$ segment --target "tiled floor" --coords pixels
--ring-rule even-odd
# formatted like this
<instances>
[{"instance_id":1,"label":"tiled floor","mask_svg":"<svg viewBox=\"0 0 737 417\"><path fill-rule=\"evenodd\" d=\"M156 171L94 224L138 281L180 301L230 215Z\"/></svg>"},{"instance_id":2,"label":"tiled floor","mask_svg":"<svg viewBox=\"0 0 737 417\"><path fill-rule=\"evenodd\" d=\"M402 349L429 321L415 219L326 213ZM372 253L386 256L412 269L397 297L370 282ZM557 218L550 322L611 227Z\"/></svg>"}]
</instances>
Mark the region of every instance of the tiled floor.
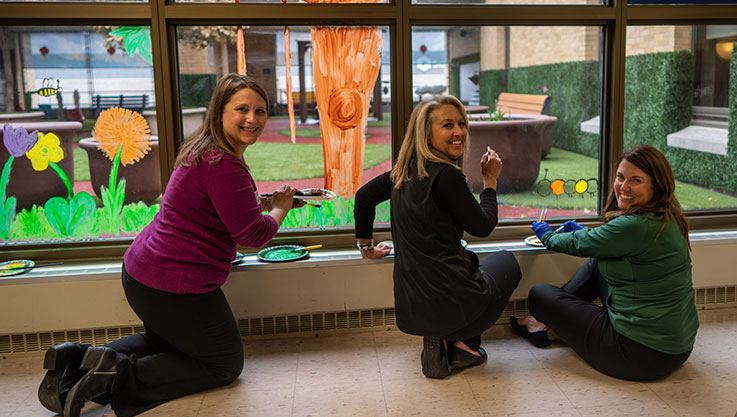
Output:
<instances>
[{"instance_id":1,"label":"tiled floor","mask_svg":"<svg viewBox=\"0 0 737 417\"><path fill-rule=\"evenodd\" d=\"M279 416L507 416L546 417L591 416L704 416L734 417L737 413L737 308L705 311L700 312L701 325L694 353L683 367L663 381L644 383L620 381L600 374L583 362L566 346L556 343L545 349L538 349L514 335L508 326L496 326L486 335L483 344L490 356L487 365L454 374L444 380L428 380L421 375L419 359L421 339L394 331L337 334L315 337L247 341L245 369L238 381L230 386L175 400L148 412L144 416L180 417ZM36 399L36 389L43 376L41 354L0 359L0 416L51 416ZM114 416L109 407L88 406L82 416Z\"/></svg>"}]
</instances>

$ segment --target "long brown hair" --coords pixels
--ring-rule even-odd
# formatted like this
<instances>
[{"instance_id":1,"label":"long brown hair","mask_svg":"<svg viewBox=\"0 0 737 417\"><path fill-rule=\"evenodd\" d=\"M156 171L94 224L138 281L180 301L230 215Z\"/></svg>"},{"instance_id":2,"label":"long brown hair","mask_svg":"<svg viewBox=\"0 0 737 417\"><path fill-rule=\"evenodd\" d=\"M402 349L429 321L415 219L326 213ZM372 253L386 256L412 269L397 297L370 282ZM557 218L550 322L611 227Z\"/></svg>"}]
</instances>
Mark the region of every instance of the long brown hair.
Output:
<instances>
[{"instance_id":1,"label":"long brown hair","mask_svg":"<svg viewBox=\"0 0 737 417\"><path fill-rule=\"evenodd\" d=\"M427 178L428 174L425 165L427 161L445 163L452 165L461 170L463 165L463 156L453 161L446 155L431 148L430 143L432 119L431 113L441 105L450 104L457 108L467 127L468 125L468 116L462 103L455 97L448 95L434 96L431 100L422 101L415 106L411 114L406 132L395 164L390 175L395 188L400 189L404 183L409 181L409 167L412 160L416 159L418 174L418 179ZM464 156L468 148L469 140L467 136L464 146Z\"/></svg>"},{"instance_id":2,"label":"long brown hair","mask_svg":"<svg viewBox=\"0 0 737 417\"><path fill-rule=\"evenodd\" d=\"M675 195L675 179L670 165L666 158L659 150L652 146L643 144L639 144L622 154L617 163L617 167L625 160L640 169L651 178L654 193L652 199L644 205L635 206L625 209L619 208L613 187L608 196L604 209L604 221L608 222L619 216L630 214L662 214L663 218L661 227L658 236L663 230L667 222L671 220L675 221L688 243L688 224L680 204Z\"/></svg>"},{"instance_id":3,"label":"long brown hair","mask_svg":"<svg viewBox=\"0 0 737 417\"><path fill-rule=\"evenodd\" d=\"M192 164L197 165L206 152L214 154L208 161L212 164L217 164L225 153L229 154L242 161L242 155L237 155L234 146L227 139L223 132L222 118L224 107L235 93L245 88L251 89L259 94L265 100L267 110L269 106L268 97L264 89L254 78L235 73L230 73L222 77L218 82L209 104L205 119L201 127L183 143L175 162L175 168L181 164L185 166ZM192 161L188 162L191 155Z\"/></svg>"}]
</instances>

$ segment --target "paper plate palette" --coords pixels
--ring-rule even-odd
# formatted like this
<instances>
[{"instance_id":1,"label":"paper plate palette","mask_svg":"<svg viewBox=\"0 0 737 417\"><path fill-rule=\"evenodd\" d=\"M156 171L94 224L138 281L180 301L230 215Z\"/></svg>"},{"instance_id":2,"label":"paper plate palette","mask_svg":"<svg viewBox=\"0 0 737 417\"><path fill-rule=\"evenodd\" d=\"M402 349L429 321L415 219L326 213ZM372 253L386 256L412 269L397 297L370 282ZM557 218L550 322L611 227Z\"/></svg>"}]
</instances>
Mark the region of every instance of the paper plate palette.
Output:
<instances>
[{"instance_id":1,"label":"paper plate palette","mask_svg":"<svg viewBox=\"0 0 737 417\"><path fill-rule=\"evenodd\" d=\"M311 188L307 189L302 189L294 196L296 199L307 200L329 200L335 197L336 195L333 191L317 188Z\"/></svg>"},{"instance_id":2,"label":"paper plate palette","mask_svg":"<svg viewBox=\"0 0 737 417\"><path fill-rule=\"evenodd\" d=\"M262 261L269 262L285 262L294 261L306 258L309 256L309 251L305 250L303 246L299 245L279 245L277 246L267 247L257 253L257 258Z\"/></svg>"},{"instance_id":3,"label":"paper plate palette","mask_svg":"<svg viewBox=\"0 0 737 417\"><path fill-rule=\"evenodd\" d=\"M544 246L537 236L533 235L524 239L524 242L528 245L538 247L544 247Z\"/></svg>"},{"instance_id":4,"label":"paper plate palette","mask_svg":"<svg viewBox=\"0 0 737 417\"><path fill-rule=\"evenodd\" d=\"M11 276L20 274L25 272L35 265L34 261L30 260L13 260L0 263L0 277ZM22 269L9 269L11 268L24 268Z\"/></svg>"}]
</instances>

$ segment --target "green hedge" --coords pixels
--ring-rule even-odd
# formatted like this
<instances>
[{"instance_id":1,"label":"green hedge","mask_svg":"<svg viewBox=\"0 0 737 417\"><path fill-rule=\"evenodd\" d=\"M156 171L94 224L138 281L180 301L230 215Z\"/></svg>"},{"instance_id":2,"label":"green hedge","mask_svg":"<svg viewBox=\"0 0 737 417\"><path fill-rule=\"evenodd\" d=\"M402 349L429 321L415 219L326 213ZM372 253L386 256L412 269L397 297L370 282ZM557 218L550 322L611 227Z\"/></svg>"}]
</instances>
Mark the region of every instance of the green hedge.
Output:
<instances>
[{"instance_id":1,"label":"green hedge","mask_svg":"<svg viewBox=\"0 0 737 417\"><path fill-rule=\"evenodd\" d=\"M493 110L500 93L507 91L507 84L506 71L502 69L503 70L487 70L479 72L479 101L480 105L486 105Z\"/></svg>"},{"instance_id":2,"label":"green hedge","mask_svg":"<svg viewBox=\"0 0 737 417\"><path fill-rule=\"evenodd\" d=\"M180 74L179 83L181 94L181 104L183 108L194 107L207 107L210 98L215 88L217 81L215 74Z\"/></svg>"},{"instance_id":3,"label":"green hedge","mask_svg":"<svg viewBox=\"0 0 737 417\"><path fill-rule=\"evenodd\" d=\"M737 166L737 125L737 104L734 99L737 95L737 61L733 52L730 68L729 94L730 100L727 155L721 155L668 146L667 135L687 127L690 122L691 115L694 62L693 54L687 50L678 52L645 54L627 58L626 71L624 150L638 143L648 143L662 150L672 166L676 179L687 183L730 192L737 192L737 176L734 171Z\"/></svg>"},{"instance_id":4,"label":"green hedge","mask_svg":"<svg viewBox=\"0 0 737 417\"><path fill-rule=\"evenodd\" d=\"M666 136L688 126L691 116L694 58L690 51L677 51L645 54L627 57L625 73L624 122L624 150L640 143L647 143L662 150L667 148Z\"/></svg>"},{"instance_id":5,"label":"green hedge","mask_svg":"<svg viewBox=\"0 0 737 417\"><path fill-rule=\"evenodd\" d=\"M599 141L597 135L585 135L580 130L581 123L594 117L599 113L599 93L600 85L598 61L577 61L517 68L512 68L508 71L500 70L489 70L480 72L480 98L481 104L493 106L501 92L508 92L526 94L543 94L543 86L547 86L551 101L550 115L557 117L558 121L553 128L553 146L594 157L599 156Z\"/></svg>"}]
</instances>

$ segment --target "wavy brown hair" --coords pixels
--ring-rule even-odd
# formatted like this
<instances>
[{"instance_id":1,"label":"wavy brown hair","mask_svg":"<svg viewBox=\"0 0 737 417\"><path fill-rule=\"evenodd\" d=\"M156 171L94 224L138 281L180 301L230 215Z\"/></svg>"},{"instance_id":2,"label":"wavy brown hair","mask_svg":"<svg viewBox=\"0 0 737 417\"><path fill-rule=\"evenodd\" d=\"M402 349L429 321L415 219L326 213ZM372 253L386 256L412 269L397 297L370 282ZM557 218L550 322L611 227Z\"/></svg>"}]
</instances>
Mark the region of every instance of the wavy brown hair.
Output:
<instances>
[{"instance_id":1,"label":"wavy brown hair","mask_svg":"<svg viewBox=\"0 0 737 417\"><path fill-rule=\"evenodd\" d=\"M663 215L662 223L658 237L669 220L676 222L683 236L689 241L688 232L688 223L684 215L680 204L675 195L675 179L670 165L666 158L659 150L652 146L643 144L639 144L622 154L617 163L617 167L625 160L640 169L651 178L654 192L652 198L648 203L624 209L619 208L613 187L608 196L604 209L604 221L608 222L619 216L631 214L648 214Z\"/></svg>"},{"instance_id":2,"label":"wavy brown hair","mask_svg":"<svg viewBox=\"0 0 737 417\"><path fill-rule=\"evenodd\" d=\"M211 153L213 157L208 159L211 164L217 164L225 153L229 154L242 161L242 155L237 155L235 148L227 139L223 132L222 116L224 107L235 93L243 89L248 88L258 93L265 102L267 110L269 106L268 97L264 89L254 78L235 73L230 73L222 77L218 82L209 104L205 119L201 127L184 142L175 161L175 167L180 165L188 166L192 164L197 165L206 153Z\"/></svg>"},{"instance_id":3,"label":"wavy brown hair","mask_svg":"<svg viewBox=\"0 0 737 417\"><path fill-rule=\"evenodd\" d=\"M412 161L416 159L418 175L418 179L425 179L428 175L425 165L427 161L443 163L455 166L458 170L462 170L463 162L463 156L454 161L446 155L433 149L430 145L432 118L431 113L443 104L450 104L457 108L467 126L468 126L468 116L462 103L455 97L448 95L434 96L431 100L422 101L415 106L410 117L407 130L396 161L390 175L395 188L400 189L402 185L410 180L409 173L409 168ZM469 140L467 136L464 146L464 156L468 148Z\"/></svg>"}]
</instances>

